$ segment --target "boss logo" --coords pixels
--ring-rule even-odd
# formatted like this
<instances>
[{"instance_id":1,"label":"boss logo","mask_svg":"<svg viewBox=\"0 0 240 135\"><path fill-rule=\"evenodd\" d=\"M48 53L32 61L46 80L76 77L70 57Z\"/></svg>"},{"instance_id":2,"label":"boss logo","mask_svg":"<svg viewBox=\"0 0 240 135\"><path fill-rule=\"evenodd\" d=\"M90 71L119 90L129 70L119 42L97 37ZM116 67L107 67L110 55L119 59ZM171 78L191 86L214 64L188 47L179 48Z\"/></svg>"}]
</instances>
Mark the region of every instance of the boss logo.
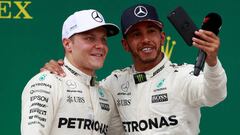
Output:
<instances>
[{"instance_id":1,"label":"boss logo","mask_svg":"<svg viewBox=\"0 0 240 135\"><path fill-rule=\"evenodd\" d=\"M166 92L165 94L161 94L155 95L152 96L152 103L163 102L164 102L168 101L168 97Z\"/></svg>"}]
</instances>

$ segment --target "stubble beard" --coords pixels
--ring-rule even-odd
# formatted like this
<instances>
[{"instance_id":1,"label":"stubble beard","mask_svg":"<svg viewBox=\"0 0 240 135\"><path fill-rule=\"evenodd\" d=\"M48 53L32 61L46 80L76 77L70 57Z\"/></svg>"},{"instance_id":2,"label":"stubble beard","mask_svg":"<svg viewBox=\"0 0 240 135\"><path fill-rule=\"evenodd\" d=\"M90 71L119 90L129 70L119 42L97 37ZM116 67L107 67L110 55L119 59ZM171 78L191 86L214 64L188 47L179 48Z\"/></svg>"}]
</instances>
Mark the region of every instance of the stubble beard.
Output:
<instances>
[{"instance_id":1,"label":"stubble beard","mask_svg":"<svg viewBox=\"0 0 240 135\"><path fill-rule=\"evenodd\" d=\"M130 47L130 53L131 53L133 58L137 58L140 62L145 64L157 62L159 58L160 60L161 58L160 59L161 55L161 46L157 51L157 53L155 57L153 58L142 58L144 57L139 54L140 53L134 52Z\"/></svg>"}]
</instances>

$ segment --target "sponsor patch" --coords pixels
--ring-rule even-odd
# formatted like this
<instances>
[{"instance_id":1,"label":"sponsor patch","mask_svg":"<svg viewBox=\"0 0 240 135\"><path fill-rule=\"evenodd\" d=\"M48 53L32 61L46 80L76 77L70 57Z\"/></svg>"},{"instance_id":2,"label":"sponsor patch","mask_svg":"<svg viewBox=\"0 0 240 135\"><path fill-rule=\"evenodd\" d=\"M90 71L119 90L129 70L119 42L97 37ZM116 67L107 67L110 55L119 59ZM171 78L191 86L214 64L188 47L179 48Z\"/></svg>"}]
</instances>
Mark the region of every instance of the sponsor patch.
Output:
<instances>
[{"instance_id":1,"label":"sponsor patch","mask_svg":"<svg viewBox=\"0 0 240 135\"><path fill-rule=\"evenodd\" d=\"M117 99L117 105L120 106L127 106L131 105L131 99Z\"/></svg>"},{"instance_id":2,"label":"sponsor patch","mask_svg":"<svg viewBox=\"0 0 240 135\"><path fill-rule=\"evenodd\" d=\"M42 86L51 88L53 87L49 84L43 83L37 83L32 85L31 84L31 88L39 86Z\"/></svg>"},{"instance_id":3,"label":"sponsor patch","mask_svg":"<svg viewBox=\"0 0 240 135\"><path fill-rule=\"evenodd\" d=\"M176 126L178 124L178 120L176 116L174 115L172 115L168 117L162 117L164 116L152 118L139 120L140 121L126 121L122 122L123 126L125 130L125 132L130 132L128 133L135 132L145 131L147 130L163 128L174 126Z\"/></svg>"},{"instance_id":4,"label":"sponsor patch","mask_svg":"<svg viewBox=\"0 0 240 135\"><path fill-rule=\"evenodd\" d=\"M39 121L46 122L46 118L41 117L38 115L32 115L34 116L29 116L30 121L32 119L38 119Z\"/></svg>"},{"instance_id":5,"label":"sponsor patch","mask_svg":"<svg viewBox=\"0 0 240 135\"><path fill-rule=\"evenodd\" d=\"M34 102L36 103L32 103L31 106L32 107L36 106L44 108L48 107L46 106L48 105L37 102Z\"/></svg>"},{"instance_id":6,"label":"sponsor patch","mask_svg":"<svg viewBox=\"0 0 240 135\"><path fill-rule=\"evenodd\" d=\"M39 93L51 94L50 93L50 91L45 90L41 89L37 89L39 90L30 90L30 94Z\"/></svg>"},{"instance_id":7,"label":"sponsor patch","mask_svg":"<svg viewBox=\"0 0 240 135\"><path fill-rule=\"evenodd\" d=\"M100 133L101 134L107 135L106 134L108 129L108 125L105 124L99 121L95 121L90 119L78 118L68 118L60 117L58 121L59 121L58 124L58 128L61 128L76 129L93 130Z\"/></svg>"},{"instance_id":8,"label":"sponsor patch","mask_svg":"<svg viewBox=\"0 0 240 135\"><path fill-rule=\"evenodd\" d=\"M45 79L47 75L48 74L43 74L39 77L39 81L41 81L45 80Z\"/></svg>"},{"instance_id":9,"label":"sponsor patch","mask_svg":"<svg viewBox=\"0 0 240 135\"><path fill-rule=\"evenodd\" d=\"M37 96L32 96L30 97L30 101L33 101L38 100L39 101L43 101L47 103L49 99L47 97L39 95L35 95Z\"/></svg>"},{"instance_id":10,"label":"sponsor patch","mask_svg":"<svg viewBox=\"0 0 240 135\"><path fill-rule=\"evenodd\" d=\"M152 103L163 102L164 102L168 101L168 97L166 92L165 94L161 94L155 95L152 96Z\"/></svg>"},{"instance_id":11,"label":"sponsor patch","mask_svg":"<svg viewBox=\"0 0 240 135\"><path fill-rule=\"evenodd\" d=\"M98 88L98 92L101 97L104 97L104 90L102 88Z\"/></svg>"},{"instance_id":12,"label":"sponsor patch","mask_svg":"<svg viewBox=\"0 0 240 135\"><path fill-rule=\"evenodd\" d=\"M110 109L109 104L103 103L100 102L101 109L104 110L109 111Z\"/></svg>"},{"instance_id":13,"label":"sponsor patch","mask_svg":"<svg viewBox=\"0 0 240 135\"><path fill-rule=\"evenodd\" d=\"M73 89L77 88L77 86L76 82L75 82L71 80L67 80L66 83L66 84L69 88Z\"/></svg>"},{"instance_id":14,"label":"sponsor patch","mask_svg":"<svg viewBox=\"0 0 240 135\"><path fill-rule=\"evenodd\" d=\"M46 115L47 112L38 108L32 108L34 109L30 109L30 114L33 113L37 113L41 115Z\"/></svg>"},{"instance_id":15,"label":"sponsor patch","mask_svg":"<svg viewBox=\"0 0 240 135\"><path fill-rule=\"evenodd\" d=\"M72 96L68 96L66 101L69 103L85 103L85 101L84 97Z\"/></svg>"}]
</instances>

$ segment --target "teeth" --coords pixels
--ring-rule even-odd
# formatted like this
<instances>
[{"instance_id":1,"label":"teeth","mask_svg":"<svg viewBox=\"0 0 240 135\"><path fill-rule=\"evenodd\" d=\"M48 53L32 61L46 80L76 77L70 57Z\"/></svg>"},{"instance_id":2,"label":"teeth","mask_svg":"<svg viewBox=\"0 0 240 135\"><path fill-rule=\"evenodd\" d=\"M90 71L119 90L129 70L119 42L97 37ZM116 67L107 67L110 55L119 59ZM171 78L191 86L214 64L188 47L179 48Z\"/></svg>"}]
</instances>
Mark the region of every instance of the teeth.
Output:
<instances>
[{"instance_id":1,"label":"teeth","mask_svg":"<svg viewBox=\"0 0 240 135\"><path fill-rule=\"evenodd\" d=\"M143 48L142 51L147 52L151 51L153 49L149 48Z\"/></svg>"},{"instance_id":2,"label":"teeth","mask_svg":"<svg viewBox=\"0 0 240 135\"><path fill-rule=\"evenodd\" d=\"M98 57L104 56L101 54L93 54Z\"/></svg>"}]
</instances>

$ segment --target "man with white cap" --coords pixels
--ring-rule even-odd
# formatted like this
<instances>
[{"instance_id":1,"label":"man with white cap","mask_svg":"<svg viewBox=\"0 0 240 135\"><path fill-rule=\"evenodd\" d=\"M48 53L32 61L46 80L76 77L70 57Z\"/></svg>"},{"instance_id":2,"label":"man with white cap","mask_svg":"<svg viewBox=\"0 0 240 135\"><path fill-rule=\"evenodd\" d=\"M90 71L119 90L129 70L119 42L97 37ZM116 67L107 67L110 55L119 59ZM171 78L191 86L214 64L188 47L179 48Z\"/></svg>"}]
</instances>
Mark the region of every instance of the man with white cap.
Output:
<instances>
[{"instance_id":1,"label":"man with white cap","mask_svg":"<svg viewBox=\"0 0 240 135\"><path fill-rule=\"evenodd\" d=\"M188 64L179 65L171 63L167 58L164 53L161 52L161 48L164 43L165 36L163 32L163 24L159 19L155 8L146 4L137 4L125 10L121 17L121 25L123 37L122 42L124 49L131 54L133 61L133 65L124 69L113 71L101 84L104 88L110 90L116 103L125 130L125 134L130 135L196 135L200 133L199 126L201 114L199 109L203 106L213 106L224 100L227 94L226 87L227 78L224 70L217 56L220 43L219 37L217 37L213 32L202 30L196 31L195 34L200 38L193 38L193 45L200 49L204 50L207 54L206 63L203 72L198 76L194 76L193 73L194 65ZM53 61L44 68L50 70L54 69L54 64Z\"/></svg>"},{"instance_id":2,"label":"man with white cap","mask_svg":"<svg viewBox=\"0 0 240 135\"><path fill-rule=\"evenodd\" d=\"M60 77L45 71L34 76L26 85L22 94L22 108L21 131L21 135L96 135L117 134L121 134L123 129L111 94L110 94L95 81L95 71L103 66L104 61L108 51L106 38L118 34L119 29L116 25L109 23L105 23L103 16L98 11L91 9L76 12L67 18L63 24L62 33L62 41L65 52L65 55L63 69L66 73L66 77Z\"/></svg>"}]
</instances>

